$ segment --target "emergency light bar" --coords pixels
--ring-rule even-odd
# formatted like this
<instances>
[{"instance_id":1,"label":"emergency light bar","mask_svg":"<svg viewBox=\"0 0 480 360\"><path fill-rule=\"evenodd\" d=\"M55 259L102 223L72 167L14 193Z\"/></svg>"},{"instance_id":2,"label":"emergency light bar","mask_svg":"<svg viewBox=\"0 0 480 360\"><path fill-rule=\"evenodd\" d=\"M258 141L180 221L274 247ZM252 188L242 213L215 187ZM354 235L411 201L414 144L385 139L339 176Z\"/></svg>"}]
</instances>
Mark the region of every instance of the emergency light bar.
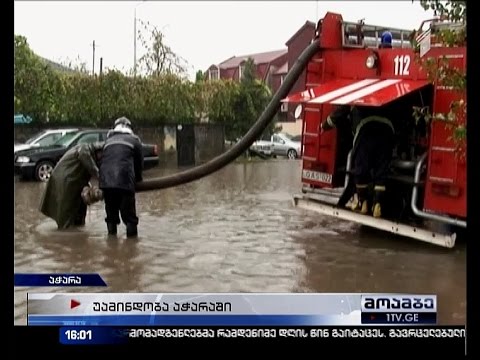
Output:
<instances>
[{"instance_id":1,"label":"emergency light bar","mask_svg":"<svg viewBox=\"0 0 480 360\"><path fill-rule=\"evenodd\" d=\"M397 48L412 48L411 44L409 40L412 30L390 28L381 26L369 25L361 23L343 22L342 25L343 45L347 47L365 47L378 48L381 42L381 36L384 31L389 31L392 35L392 47Z\"/></svg>"}]
</instances>

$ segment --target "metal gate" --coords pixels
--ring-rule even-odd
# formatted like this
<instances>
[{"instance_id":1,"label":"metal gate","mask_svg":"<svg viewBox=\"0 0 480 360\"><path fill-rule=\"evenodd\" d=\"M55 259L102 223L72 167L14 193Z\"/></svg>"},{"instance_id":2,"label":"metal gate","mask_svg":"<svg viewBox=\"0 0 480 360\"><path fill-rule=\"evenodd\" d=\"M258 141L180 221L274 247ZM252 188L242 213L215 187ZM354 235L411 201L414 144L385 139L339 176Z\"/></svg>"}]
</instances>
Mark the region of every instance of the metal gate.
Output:
<instances>
[{"instance_id":1,"label":"metal gate","mask_svg":"<svg viewBox=\"0 0 480 360\"><path fill-rule=\"evenodd\" d=\"M176 133L177 149L177 166L191 166L195 165L195 133L193 124L189 124L185 125L178 125Z\"/></svg>"}]
</instances>

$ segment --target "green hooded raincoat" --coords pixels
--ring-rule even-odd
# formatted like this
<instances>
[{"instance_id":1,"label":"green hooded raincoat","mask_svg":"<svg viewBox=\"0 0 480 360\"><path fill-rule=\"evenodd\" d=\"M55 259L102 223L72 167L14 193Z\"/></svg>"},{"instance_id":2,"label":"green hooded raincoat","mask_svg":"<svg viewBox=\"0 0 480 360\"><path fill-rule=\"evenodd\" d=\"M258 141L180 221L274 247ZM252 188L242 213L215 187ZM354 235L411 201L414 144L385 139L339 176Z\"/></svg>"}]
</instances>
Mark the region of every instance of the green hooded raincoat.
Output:
<instances>
[{"instance_id":1,"label":"green hooded raincoat","mask_svg":"<svg viewBox=\"0 0 480 360\"><path fill-rule=\"evenodd\" d=\"M98 167L95 160L96 156L96 151L102 149L103 143L96 143L94 144L84 144L78 145L66 152L57 164L52 172L47 184L40 206L40 212L56 221L59 229L63 229L74 226L74 221L81 208L82 204L81 191L87 185L92 177L98 177Z\"/></svg>"}]
</instances>

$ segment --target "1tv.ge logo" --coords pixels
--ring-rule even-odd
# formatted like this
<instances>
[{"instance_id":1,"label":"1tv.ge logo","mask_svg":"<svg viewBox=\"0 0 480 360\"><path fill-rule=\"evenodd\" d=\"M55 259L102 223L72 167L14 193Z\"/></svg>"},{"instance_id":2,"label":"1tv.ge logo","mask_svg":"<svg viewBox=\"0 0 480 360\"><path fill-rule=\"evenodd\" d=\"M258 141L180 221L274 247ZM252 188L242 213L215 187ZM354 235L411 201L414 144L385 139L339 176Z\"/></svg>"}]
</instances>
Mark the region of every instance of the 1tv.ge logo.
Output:
<instances>
[{"instance_id":1,"label":"1tv.ge logo","mask_svg":"<svg viewBox=\"0 0 480 360\"><path fill-rule=\"evenodd\" d=\"M381 312L391 310L402 312L436 312L437 310L436 295L366 295L362 296L361 305L362 311L369 312Z\"/></svg>"}]
</instances>

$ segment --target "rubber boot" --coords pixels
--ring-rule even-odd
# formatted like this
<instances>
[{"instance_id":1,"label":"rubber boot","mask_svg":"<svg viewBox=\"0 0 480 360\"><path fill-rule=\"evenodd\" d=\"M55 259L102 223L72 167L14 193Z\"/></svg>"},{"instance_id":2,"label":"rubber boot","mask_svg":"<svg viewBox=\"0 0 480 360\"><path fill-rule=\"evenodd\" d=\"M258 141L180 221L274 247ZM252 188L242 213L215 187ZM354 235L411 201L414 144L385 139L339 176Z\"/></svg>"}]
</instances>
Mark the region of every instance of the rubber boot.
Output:
<instances>
[{"instance_id":1,"label":"rubber boot","mask_svg":"<svg viewBox=\"0 0 480 360\"><path fill-rule=\"evenodd\" d=\"M85 218L79 217L77 217L74 221L74 225L80 227L81 227L85 226L86 222L85 223Z\"/></svg>"},{"instance_id":2,"label":"rubber boot","mask_svg":"<svg viewBox=\"0 0 480 360\"><path fill-rule=\"evenodd\" d=\"M135 224L127 224L126 227L126 236L130 238L131 237L137 237L138 233L137 229L137 225Z\"/></svg>"},{"instance_id":3,"label":"rubber boot","mask_svg":"<svg viewBox=\"0 0 480 360\"><path fill-rule=\"evenodd\" d=\"M116 235L117 233L117 224L113 223L107 223L108 234L111 235Z\"/></svg>"},{"instance_id":4,"label":"rubber boot","mask_svg":"<svg viewBox=\"0 0 480 360\"><path fill-rule=\"evenodd\" d=\"M382 202L384 195L385 190L385 186L378 186L378 185L374 187L374 198L373 205L372 209L373 217L378 218L382 217Z\"/></svg>"},{"instance_id":5,"label":"rubber boot","mask_svg":"<svg viewBox=\"0 0 480 360\"><path fill-rule=\"evenodd\" d=\"M358 212L362 214L367 214L368 212L368 202L367 197L368 189L368 185L358 184L360 185L356 185L356 199L352 206L352 210Z\"/></svg>"},{"instance_id":6,"label":"rubber boot","mask_svg":"<svg viewBox=\"0 0 480 360\"><path fill-rule=\"evenodd\" d=\"M79 209L78 210L73 222L75 226L79 226L80 227L85 226L86 222L85 223L87 212L87 207L85 204L81 204Z\"/></svg>"}]
</instances>

